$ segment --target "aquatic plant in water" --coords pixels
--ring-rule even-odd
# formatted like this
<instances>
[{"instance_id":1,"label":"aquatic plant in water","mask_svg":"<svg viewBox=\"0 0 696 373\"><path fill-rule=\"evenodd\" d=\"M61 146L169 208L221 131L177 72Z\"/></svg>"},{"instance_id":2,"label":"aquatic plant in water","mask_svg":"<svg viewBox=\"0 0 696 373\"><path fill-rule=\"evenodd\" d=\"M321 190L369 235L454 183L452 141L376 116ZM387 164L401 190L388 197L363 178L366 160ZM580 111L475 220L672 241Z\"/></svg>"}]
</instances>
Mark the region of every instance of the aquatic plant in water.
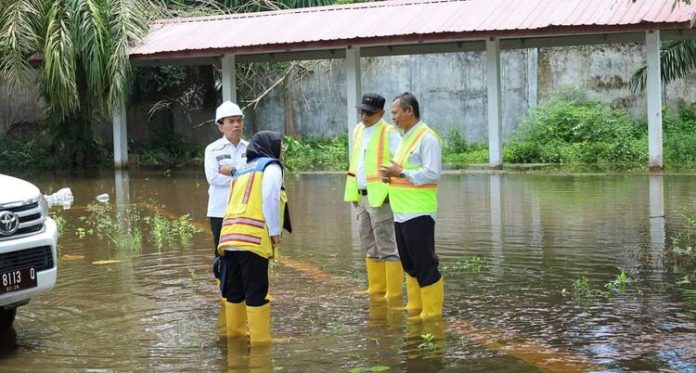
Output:
<instances>
[{"instance_id":1,"label":"aquatic plant in water","mask_svg":"<svg viewBox=\"0 0 696 373\"><path fill-rule=\"evenodd\" d=\"M611 292L621 292L625 291L628 280L628 275L622 270L615 280L609 282L604 285L605 289Z\"/></svg>"},{"instance_id":2,"label":"aquatic plant in water","mask_svg":"<svg viewBox=\"0 0 696 373\"><path fill-rule=\"evenodd\" d=\"M435 336L431 333L426 333L421 335L423 342L418 345L418 349L432 352L438 349L438 345L435 341Z\"/></svg>"},{"instance_id":3,"label":"aquatic plant in water","mask_svg":"<svg viewBox=\"0 0 696 373\"><path fill-rule=\"evenodd\" d=\"M474 256L469 259L463 258L458 261L454 263L450 263L443 265L443 271L448 272L466 272L479 273L483 265L481 258L477 256Z\"/></svg>"}]
</instances>

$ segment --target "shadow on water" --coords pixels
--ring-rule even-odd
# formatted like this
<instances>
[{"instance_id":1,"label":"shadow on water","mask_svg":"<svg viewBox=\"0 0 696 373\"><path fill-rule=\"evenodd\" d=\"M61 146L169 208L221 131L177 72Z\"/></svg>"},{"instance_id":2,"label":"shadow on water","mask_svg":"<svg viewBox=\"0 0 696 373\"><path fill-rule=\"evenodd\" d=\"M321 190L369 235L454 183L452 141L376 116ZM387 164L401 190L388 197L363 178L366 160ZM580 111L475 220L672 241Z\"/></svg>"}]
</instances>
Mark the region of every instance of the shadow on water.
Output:
<instances>
[{"instance_id":1,"label":"shadow on water","mask_svg":"<svg viewBox=\"0 0 696 373\"><path fill-rule=\"evenodd\" d=\"M5 328L0 328L0 361L4 358L9 356L18 349L17 340L17 335L14 327L10 326Z\"/></svg>"},{"instance_id":2,"label":"shadow on water","mask_svg":"<svg viewBox=\"0 0 696 373\"><path fill-rule=\"evenodd\" d=\"M142 170L83 176L42 176L30 179L44 191L72 188L76 204L69 210L52 209L51 214L62 220L58 285L53 291L20 308L11 338L1 337L2 371L67 371L96 369L122 371L338 372L353 371L428 372L478 371L483 372L666 370L689 371L696 369L696 312L684 304L665 250L671 234L683 223L682 208L696 210L695 175L577 175L567 176L491 173L445 175L442 180L435 240L447 286L443 322L411 324L404 313L356 292L365 287L364 254L358 246L356 215L341 199L344 179L342 175L292 174L286 179L295 233L288 235L270 272L274 345L248 348L245 339L226 339L219 330L219 294L211 274L212 241L206 216L207 183L200 170L182 170L173 174ZM111 221L94 213L95 195L109 193ZM174 225L182 216L200 231L183 240ZM606 288L623 270L629 279L626 287L617 291ZM121 236L99 234L104 227L117 229ZM129 244L140 243L136 250L123 245L123 236L131 237ZM576 296L581 283L589 296Z\"/></svg>"}]
</instances>

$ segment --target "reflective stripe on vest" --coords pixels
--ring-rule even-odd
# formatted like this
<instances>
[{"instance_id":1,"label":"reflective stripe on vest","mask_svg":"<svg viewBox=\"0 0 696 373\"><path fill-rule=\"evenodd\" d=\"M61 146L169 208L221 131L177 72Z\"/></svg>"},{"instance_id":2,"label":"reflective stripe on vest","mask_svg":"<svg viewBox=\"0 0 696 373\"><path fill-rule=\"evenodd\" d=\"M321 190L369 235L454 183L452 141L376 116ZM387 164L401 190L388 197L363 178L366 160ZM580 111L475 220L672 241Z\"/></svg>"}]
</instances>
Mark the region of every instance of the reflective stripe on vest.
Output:
<instances>
[{"instance_id":1,"label":"reflective stripe on vest","mask_svg":"<svg viewBox=\"0 0 696 373\"><path fill-rule=\"evenodd\" d=\"M388 164L390 144L390 139L389 132L395 130L394 127L382 119L375 124L373 135L368 144L363 161L365 167L367 196L370 206L374 207L378 207L382 205L388 193L388 184L382 182L379 172L379 166ZM357 182L357 171L362 143L362 137L365 126L361 122L356 127L353 134L353 146L349 170L346 181L344 193L344 201L351 202L359 201Z\"/></svg>"},{"instance_id":2,"label":"reflective stripe on vest","mask_svg":"<svg viewBox=\"0 0 696 373\"><path fill-rule=\"evenodd\" d=\"M231 183L230 197L227 205L220 235L220 242L218 246L218 252L224 256L225 249L244 250L250 251L265 258L272 258L273 252L269 233L263 214L262 187L263 173L266 167L272 163L279 164L278 160L270 158L258 158L237 170ZM283 223L283 213L287 201L285 191L281 191L281 201L280 205L281 227Z\"/></svg>"},{"instance_id":3,"label":"reflective stripe on vest","mask_svg":"<svg viewBox=\"0 0 696 373\"><path fill-rule=\"evenodd\" d=\"M389 187L389 197L392 210L396 213L433 213L437 212L437 198L438 184L436 183L415 186L407 178L391 177ZM437 136L424 122L411 136L404 136L393 160L397 164L398 164L405 170L409 170L421 168L423 166L413 165L408 162L408 158L420 144L427 133Z\"/></svg>"}]
</instances>

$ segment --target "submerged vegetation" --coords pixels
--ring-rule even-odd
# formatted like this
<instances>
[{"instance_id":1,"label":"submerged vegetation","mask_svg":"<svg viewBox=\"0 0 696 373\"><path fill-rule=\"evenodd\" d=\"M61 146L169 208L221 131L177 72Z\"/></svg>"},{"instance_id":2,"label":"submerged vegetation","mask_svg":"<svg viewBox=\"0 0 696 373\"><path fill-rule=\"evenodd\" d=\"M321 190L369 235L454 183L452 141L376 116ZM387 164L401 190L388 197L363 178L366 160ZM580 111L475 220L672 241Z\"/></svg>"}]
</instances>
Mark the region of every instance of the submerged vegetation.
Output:
<instances>
[{"instance_id":1,"label":"submerged vegetation","mask_svg":"<svg viewBox=\"0 0 696 373\"><path fill-rule=\"evenodd\" d=\"M685 304L690 307L696 308L696 214L684 208L683 213L686 219L684 226L675 235L671 237L671 244L668 248L667 254L673 265L673 270L678 274L683 275L682 279L676 285L682 289L682 294Z\"/></svg>"},{"instance_id":2,"label":"submerged vegetation","mask_svg":"<svg viewBox=\"0 0 696 373\"><path fill-rule=\"evenodd\" d=\"M121 255L140 252L144 242L148 242L158 249L176 247L188 247L193 235L202 231L193 225L192 220L188 214L171 218L165 217L156 209L145 208L139 205L116 206L109 203L94 203L87 206L85 210L88 214L78 217L79 226L68 226L60 215L52 213L53 218L61 222L61 231L72 230L78 239L83 239L88 236L95 236L101 239L105 239L114 249L115 253Z\"/></svg>"},{"instance_id":3,"label":"submerged vegetation","mask_svg":"<svg viewBox=\"0 0 696 373\"><path fill-rule=\"evenodd\" d=\"M470 258L463 258L455 262L443 263L442 270L445 272L453 273L456 272L466 272L477 273L481 272L483 265L481 258L478 256L473 256Z\"/></svg>"},{"instance_id":4,"label":"submerged vegetation","mask_svg":"<svg viewBox=\"0 0 696 373\"><path fill-rule=\"evenodd\" d=\"M593 288L593 287L589 280L586 276L582 276L574 281L571 286L571 291L569 292L565 289L561 290L562 295L570 295L577 302L583 304L589 302L592 298L601 297L609 298L617 294L624 293L630 281L629 277L624 270L621 270L614 280L608 282L603 285L603 290Z\"/></svg>"}]
</instances>

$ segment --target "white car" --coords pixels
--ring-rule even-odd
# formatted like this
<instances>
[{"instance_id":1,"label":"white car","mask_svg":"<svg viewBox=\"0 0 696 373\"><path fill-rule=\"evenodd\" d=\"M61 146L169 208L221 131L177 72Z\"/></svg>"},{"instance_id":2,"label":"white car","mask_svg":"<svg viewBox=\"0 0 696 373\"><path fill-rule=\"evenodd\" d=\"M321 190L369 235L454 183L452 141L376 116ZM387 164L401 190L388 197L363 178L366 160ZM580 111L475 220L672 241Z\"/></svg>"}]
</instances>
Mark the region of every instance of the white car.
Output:
<instances>
[{"instance_id":1,"label":"white car","mask_svg":"<svg viewBox=\"0 0 696 373\"><path fill-rule=\"evenodd\" d=\"M57 231L55 222L48 216L48 207L39 189L29 182L13 177L0 174L0 329L10 326L14 321L17 307L26 304L38 295L51 291L56 283L57 269Z\"/></svg>"}]
</instances>

